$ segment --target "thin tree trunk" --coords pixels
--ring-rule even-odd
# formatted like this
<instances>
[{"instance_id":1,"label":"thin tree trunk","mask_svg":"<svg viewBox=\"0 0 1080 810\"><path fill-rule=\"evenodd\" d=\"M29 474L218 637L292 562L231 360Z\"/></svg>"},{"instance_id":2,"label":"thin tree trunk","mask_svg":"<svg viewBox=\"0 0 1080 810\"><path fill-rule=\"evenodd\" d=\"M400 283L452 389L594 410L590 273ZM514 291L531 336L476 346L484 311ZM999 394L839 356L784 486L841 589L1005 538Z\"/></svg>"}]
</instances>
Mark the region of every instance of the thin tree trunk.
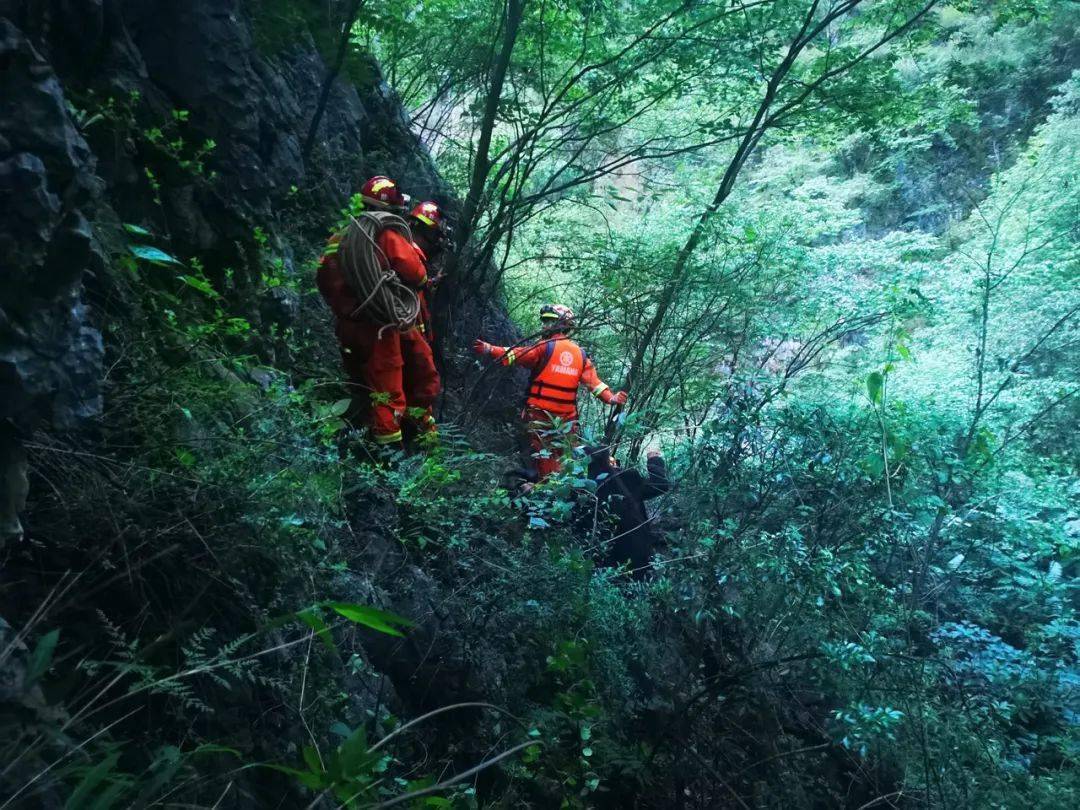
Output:
<instances>
[{"instance_id":1,"label":"thin tree trunk","mask_svg":"<svg viewBox=\"0 0 1080 810\"><path fill-rule=\"evenodd\" d=\"M526 0L507 0L504 24L502 46L492 67L491 80L485 102L468 190L459 221L457 238L460 251L451 260L451 270L456 270L460 263L460 258L466 249L474 231L491 164L490 147L503 88L522 20Z\"/></svg>"},{"instance_id":2,"label":"thin tree trunk","mask_svg":"<svg viewBox=\"0 0 1080 810\"><path fill-rule=\"evenodd\" d=\"M711 203L699 216L690 235L678 253L669 279L662 290L657 308L647 325L632 358L623 388L630 391L641 375L649 347L658 334L682 284L690 265L690 259L703 238L710 220L730 195L741 169L768 128L766 117L775 100L781 84L799 55L812 38L806 36L818 4L816 0L811 6L798 33L783 60L773 73L754 117L729 164ZM616 431L622 405L614 410L605 430L605 443L610 444Z\"/></svg>"},{"instance_id":3,"label":"thin tree trunk","mask_svg":"<svg viewBox=\"0 0 1080 810\"><path fill-rule=\"evenodd\" d=\"M462 260L474 231L491 165L490 151L494 128L505 81L523 16L526 0L506 0L502 44L491 68L491 80L486 97L468 191L457 224L455 238L457 249L447 257L445 270L446 276L435 303L435 315L439 322L436 332L435 356L438 368L444 367L446 335L450 332L454 308L463 289L467 289L474 279L461 277ZM439 415L441 417L444 391L440 398Z\"/></svg>"},{"instance_id":4,"label":"thin tree trunk","mask_svg":"<svg viewBox=\"0 0 1080 810\"><path fill-rule=\"evenodd\" d=\"M306 162L313 147L319 125L323 116L333 84L340 73L347 55L352 28L363 5L364 0L352 0L346 15L346 20L341 32L334 62L323 81L318 102L309 127L308 132L302 147L302 159Z\"/></svg>"}]
</instances>

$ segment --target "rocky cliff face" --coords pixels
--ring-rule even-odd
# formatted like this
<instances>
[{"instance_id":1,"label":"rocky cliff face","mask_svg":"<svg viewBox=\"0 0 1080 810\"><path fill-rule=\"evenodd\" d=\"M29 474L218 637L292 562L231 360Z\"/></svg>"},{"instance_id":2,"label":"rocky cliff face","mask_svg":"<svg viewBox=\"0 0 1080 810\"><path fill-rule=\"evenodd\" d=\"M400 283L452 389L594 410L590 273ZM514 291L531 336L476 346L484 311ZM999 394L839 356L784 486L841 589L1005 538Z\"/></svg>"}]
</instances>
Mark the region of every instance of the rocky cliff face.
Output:
<instances>
[{"instance_id":1,"label":"rocky cliff face","mask_svg":"<svg viewBox=\"0 0 1080 810\"><path fill-rule=\"evenodd\" d=\"M21 534L17 513L25 498L25 459L14 434L28 431L43 420L60 429L72 428L101 410L98 384L103 354L101 336L90 323L80 292L83 274L103 271L104 263L87 217L104 191L92 152L70 119L60 81L37 47L8 19L0 17L0 62L3 66L3 88L0 94L0 248L4 269L0 282L0 421L0 537Z\"/></svg>"},{"instance_id":2,"label":"rocky cliff face","mask_svg":"<svg viewBox=\"0 0 1080 810\"><path fill-rule=\"evenodd\" d=\"M309 272L294 260L325 234L341 207L367 176L381 172L395 177L416 198L434 198L453 212L457 206L375 64L367 65L365 84L335 81L308 161L301 150L328 69L308 30L292 30L283 47L259 48L250 12L262 5L254 0L97 0L93 2L6 1L0 4L0 254L4 266L0 294L0 535L19 536L18 512L25 497L25 461L21 441L35 430L84 430L102 406L100 386L106 355L93 302L110 301L109 276L115 257L125 249L121 223L130 223L157 233L175 256L198 255L209 273L253 322L295 318L299 306L283 290L261 290L253 243L256 225L285 258L291 273ZM474 304L469 316L508 326L497 310Z\"/></svg>"},{"instance_id":3,"label":"rocky cliff face","mask_svg":"<svg viewBox=\"0 0 1080 810\"><path fill-rule=\"evenodd\" d=\"M30 564L40 550L52 568L86 570L135 535L152 538L145 574L149 590L173 594L156 633L190 633L189 610L208 600L221 607L210 611L237 635L264 618L272 601L294 608L312 596L304 566L233 559L206 576L180 543L157 547L164 507L190 527L193 542L219 528L192 511L192 491L159 492L144 479L129 490L111 472L125 463L122 451L147 439L123 433L131 367L124 356L145 319L131 285L153 283L150 275L132 280L132 244L148 241L205 273L229 310L254 325L242 350L276 367L270 375L336 377L338 363L327 312L312 288L312 261L352 193L372 174L393 175L414 198L438 200L453 215L458 206L376 66L353 54L352 78L335 81L309 157L301 152L328 67L311 31L299 26L269 45L257 22L271 0L103 0L85 2L0 0L0 550L6 560ZM393 500L356 502L351 529L340 538L350 567L324 577L318 588L334 598L394 608L421 624L405 643L377 636L350 650L365 668L361 675L337 672L352 717L376 716L388 706L415 709L496 690L503 670L474 666L454 618L431 607L451 597L430 574L409 563L392 534L375 529L399 519ZM30 458L40 484L55 460L109 458L83 480L93 495L71 515L35 501L50 485L34 486L24 541L28 457L45 443L55 454ZM513 330L499 306L464 292L445 337L449 387L467 387L462 345L478 333L511 338ZM237 698L237 717L220 716L221 727L242 733L255 717L267 719L252 747L285 745L287 719L260 708L249 694ZM272 327L302 324L312 332L325 362L301 372L291 364L290 347L271 338ZM113 576L102 579L109 603L100 615L136 612L141 595L112 591ZM297 285L266 285L263 277L270 252ZM46 578L23 586L19 599L36 604L51 587ZM193 444L219 426L210 419L185 423ZM15 676L29 653L18 652L0 665L0 680ZM319 20L326 3L288 3ZM2 610L14 627L28 619L7 601ZM221 584L216 575L231 565L245 580ZM82 484L62 481L54 492L62 502ZM66 637L78 637L62 607L51 620L64 623ZM110 525L95 511L115 508L122 514ZM19 710L37 716L40 706L23 702ZM227 508L243 510L242 494ZM0 715L12 706L0 694ZM237 377L221 367L224 384ZM505 409L513 394L491 406ZM84 637L101 639L98 626Z\"/></svg>"}]
</instances>

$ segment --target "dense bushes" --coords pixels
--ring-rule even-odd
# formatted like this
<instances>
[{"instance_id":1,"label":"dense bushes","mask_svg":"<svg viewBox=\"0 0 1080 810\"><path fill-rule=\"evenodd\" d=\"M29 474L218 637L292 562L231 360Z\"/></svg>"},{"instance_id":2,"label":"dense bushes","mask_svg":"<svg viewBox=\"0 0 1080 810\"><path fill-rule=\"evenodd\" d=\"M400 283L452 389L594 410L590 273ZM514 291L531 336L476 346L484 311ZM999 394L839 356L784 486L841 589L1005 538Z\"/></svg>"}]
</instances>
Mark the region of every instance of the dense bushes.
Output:
<instances>
[{"instance_id":1,"label":"dense bushes","mask_svg":"<svg viewBox=\"0 0 1080 810\"><path fill-rule=\"evenodd\" d=\"M9 787L20 788L54 760L58 763L21 795L31 803L77 791L119 804L182 796L193 802L264 802L283 789L300 804L305 787L371 802L430 786L516 745L537 741L465 786L438 792L461 804L617 806L683 793L688 804L857 805L900 792L940 806L1062 802L1074 792L1076 626L1062 517L1067 514L1068 478L1023 460L964 479L965 513L939 523L941 469L960 475L979 459L954 456L964 422L928 403L884 401L891 487L885 488L879 421L865 405L842 407L810 386L764 410L743 404L719 412L670 461L680 486L661 508L666 545L654 579L641 586L595 568L594 552L577 546L564 498L589 501L577 468L522 501L500 487L505 461L470 450L449 424L440 450L385 466L371 463L362 439L343 429L335 383L313 379L294 387L280 370L228 353L230 335L202 292L188 290L170 298L176 327L155 327L156 292L141 294L143 321L115 367L109 408L93 453L44 436L33 448L35 548L9 563L24 572L26 608L46 607L29 625L32 673L20 698L33 723L11 729ZM296 613L332 601L389 608L416 623L405 639L361 629L332 608ZM456 702L478 700L509 710L461 709L437 715L368 757L359 755L404 720Z\"/></svg>"},{"instance_id":2,"label":"dense bushes","mask_svg":"<svg viewBox=\"0 0 1080 810\"><path fill-rule=\"evenodd\" d=\"M629 409L616 420L591 403L583 421L591 442L610 430L625 464L662 445L677 488L650 507L662 539L652 578L633 583L574 531L594 495L582 458L526 495L508 487L512 426L503 370L477 371L453 339L441 347L451 388L437 449L385 459L347 424L335 345L308 275L317 188L292 189L265 230L238 217L228 250L172 256L183 242L152 234L150 222L168 222L169 183L193 173L209 195L214 148L179 109L159 127L140 127L124 105L73 111L96 143L131 142L144 161L124 210L152 209L142 223L94 222L106 263L86 289L106 339L105 414L82 434L43 430L25 441L33 469L27 541L5 550L0 666L0 806L71 806L840 807L1065 807L1080 804L1077 458L1077 79L1067 79L1076 13L1059 3L949 6L859 74L873 98L844 83L763 140L725 206L701 220L700 241L679 260L728 143L644 162L631 173L583 180L570 106L538 134L537 176L577 178L564 196L530 196L529 171L516 179L512 131L532 116L530 93L496 109L498 166L475 199L495 187L508 220L478 212L483 295L504 296L526 332L535 303L556 294L579 311L581 339L613 385L641 352ZM404 27L392 3L356 29L424 103L432 59L471 89L486 83L488 16L442 32L429 53L412 45L471 6L442 2ZM641 138L737 125L703 116L709 93L741 110L761 77L715 55L702 36L657 62L668 72L710 67L699 98L637 74L618 89L628 110L644 103ZM254 2L257 46L275 57L327 17L321 3ZM550 34L562 68L578 59L577 5L529 16L513 76L534 82L532 56ZM609 123L598 92L571 86L599 105L580 136L633 156L637 141ZM877 31L877 5L828 35L845 47ZM444 164L468 180L469 143L440 140ZM721 15L715 35L752 48L735 15ZM438 89L418 120L435 126L454 92ZM612 39L586 43L596 58L619 57ZM616 5L598 5L612 31L626 33ZM443 311L455 331L467 287ZM798 30L802 6L784 2L781 17ZM480 398L504 400L495 419Z\"/></svg>"}]
</instances>

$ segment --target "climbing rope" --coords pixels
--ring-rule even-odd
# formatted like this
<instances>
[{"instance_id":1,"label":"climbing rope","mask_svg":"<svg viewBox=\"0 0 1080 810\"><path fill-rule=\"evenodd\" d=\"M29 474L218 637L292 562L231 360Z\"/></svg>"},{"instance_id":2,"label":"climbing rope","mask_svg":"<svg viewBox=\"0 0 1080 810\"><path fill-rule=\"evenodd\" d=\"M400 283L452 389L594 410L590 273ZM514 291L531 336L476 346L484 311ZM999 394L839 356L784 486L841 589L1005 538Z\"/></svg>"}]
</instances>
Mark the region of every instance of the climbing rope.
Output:
<instances>
[{"instance_id":1,"label":"climbing rope","mask_svg":"<svg viewBox=\"0 0 1080 810\"><path fill-rule=\"evenodd\" d=\"M412 236L408 225L402 217L389 212L368 211L351 218L338 248L339 259L349 285L355 293L363 299L354 313L363 310L365 315L380 325L379 338L386 329L393 328L404 333L414 327L420 314L420 301L417 292L402 282L377 242L377 234L385 229L395 230L411 242Z\"/></svg>"}]
</instances>

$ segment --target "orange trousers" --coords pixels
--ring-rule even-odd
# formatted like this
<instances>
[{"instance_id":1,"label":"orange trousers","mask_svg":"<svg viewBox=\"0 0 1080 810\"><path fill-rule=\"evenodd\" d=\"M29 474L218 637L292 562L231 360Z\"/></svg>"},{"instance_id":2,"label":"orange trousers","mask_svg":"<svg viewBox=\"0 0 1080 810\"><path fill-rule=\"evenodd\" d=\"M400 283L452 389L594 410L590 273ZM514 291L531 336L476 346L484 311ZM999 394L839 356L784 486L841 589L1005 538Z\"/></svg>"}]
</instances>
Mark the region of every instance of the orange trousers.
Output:
<instances>
[{"instance_id":1,"label":"orange trousers","mask_svg":"<svg viewBox=\"0 0 1080 810\"><path fill-rule=\"evenodd\" d=\"M542 409L527 407L522 413L522 418L525 423L528 439L537 473L537 480L542 480L562 469L562 459L565 452L581 443L577 431L576 418L559 418L561 428L557 429L553 423L552 415ZM570 426L569 432L562 432L568 422Z\"/></svg>"},{"instance_id":2,"label":"orange trousers","mask_svg":"<svg viewBox=\"0 0 1080 810\"><path fill-rule=\"evenodd\" d=\"M390 444L402 441L402 425L409 422L416 432L427 433L435 430L432 407L442 387L430 346L420 330L415 328L404 333L388 328L379 337L377 325L370 324L370 328L350 328L347 341L342 341L342 358L353 392L352 418L361 420L370 425L375 443Z\"/></svg>"}]
</instances>

